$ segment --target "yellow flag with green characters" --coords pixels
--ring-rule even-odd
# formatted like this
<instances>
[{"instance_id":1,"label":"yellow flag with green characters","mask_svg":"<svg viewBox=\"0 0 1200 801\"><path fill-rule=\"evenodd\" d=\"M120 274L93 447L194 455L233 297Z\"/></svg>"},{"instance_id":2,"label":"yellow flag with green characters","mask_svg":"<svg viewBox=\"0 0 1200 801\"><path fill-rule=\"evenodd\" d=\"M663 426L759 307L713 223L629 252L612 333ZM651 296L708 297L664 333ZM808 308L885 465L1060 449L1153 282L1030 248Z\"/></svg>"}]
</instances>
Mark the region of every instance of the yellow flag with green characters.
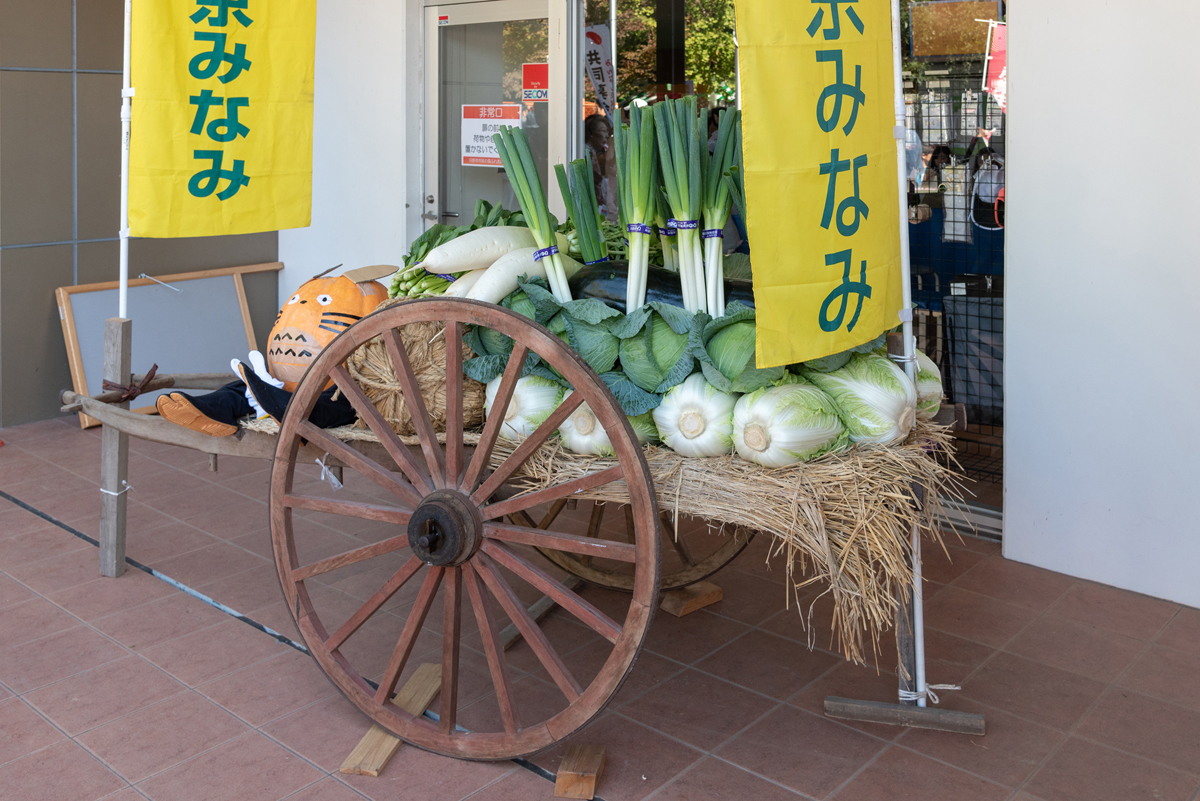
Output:
<instances>
[{"instance_id":1,"label":"yellow flag with green characters","mask_svg":"<svg viewBox=\"0 0 1200 801\"><path fill-rule=\"evenodd\" d=\"M316 0L139 0L133 6L131 52L132 108L129 183L130 234L142 237L179 237L250 233L308 226L311 219L312 147Z\"/></svg>"},{"instance_id":2,"label":"yellow flag with green characters","mask_svg":"<svg viewBox=\"0 0 1200 801\"><path fill-rule=\"evenodd\" d=\"M869 341L898 324L902 298L890 4L885 0L756 0L739 6L737 18L743 98L744 154L748 233L752 248L757 320L757 363L760 368L785 365L838 353Z\"/></svg>"}]
</instances>

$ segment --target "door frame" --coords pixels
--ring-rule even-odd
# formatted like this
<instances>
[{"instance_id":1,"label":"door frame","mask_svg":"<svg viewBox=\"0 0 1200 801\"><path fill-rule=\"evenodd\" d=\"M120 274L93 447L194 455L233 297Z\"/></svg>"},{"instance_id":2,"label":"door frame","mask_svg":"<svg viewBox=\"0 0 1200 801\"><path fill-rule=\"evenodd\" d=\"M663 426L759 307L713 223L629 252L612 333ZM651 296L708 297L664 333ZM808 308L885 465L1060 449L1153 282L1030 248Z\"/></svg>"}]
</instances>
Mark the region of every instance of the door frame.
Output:
<instances>
[{"instance_id":1,"label":"door frame","mask_svg":"<svg viewBox=\"0 0 1200 801\"><path fill-rule=\"evenodd\" d=\"M439 3L426 0L421 18L422 38L421 72L423 88L421 123L422 160L420 204L418 213L424 230L439 222L442 198L440 183L440 147L438 126L440 118L439 31L438 17L449 10L450 26L524 19L548 18L549 101L547 152L549 166L579 158L583 148L582 97L582 68L578 62L583 46L582 8L577 0L469 0L462 2ZM546 186L549 210L560 220L566 220L566 209L559 194Z\"/></svg>"}]
</instances>

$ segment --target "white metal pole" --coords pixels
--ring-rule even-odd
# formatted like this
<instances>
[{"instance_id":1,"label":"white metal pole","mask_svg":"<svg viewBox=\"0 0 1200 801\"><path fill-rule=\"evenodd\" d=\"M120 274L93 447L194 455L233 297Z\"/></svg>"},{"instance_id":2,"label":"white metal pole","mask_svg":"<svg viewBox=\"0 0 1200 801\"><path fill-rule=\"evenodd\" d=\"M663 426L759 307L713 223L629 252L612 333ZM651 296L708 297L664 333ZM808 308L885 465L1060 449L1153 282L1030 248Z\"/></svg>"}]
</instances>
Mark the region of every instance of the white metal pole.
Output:
<instances>
[{"instance_id":1,"label":"white metal pole","mask_svg":"<svg viewBox=\"0 0 1200 801\"><path fill-rule=\"evenodd\" d=\"M906 114L903 90L900 5L898 0L891 0L894 104L899 208L899 238L902 284L902 308L900 312L904 344L904 366L906 374L916 384L915 342L913 337L909 239L907 215L907 187L908 173L906 163ZM913 592L913 624L916 672L915 683L919 706L926 706L925 694L926 688L923 617L923 600L921 562L921 544L919 530L915 525L912 534L912 544L914 579Z\"/></svg>"},{"instance_id":2,"label":"white metal pole","mask_svg":"<svg viewBox=\"0 0 1200 801\"><path fill-rule=\"evenodd\" d=\"M128 243L129 237L128 205L129 187L129 159L131 116L131 101L133 94L131 86L131 30L132 0L125 0L123 60L123 81L121 114L122 132L120 219L120 227L119 317L127 318L127 304L129 261Z\"/></svg>"}]
</instances>

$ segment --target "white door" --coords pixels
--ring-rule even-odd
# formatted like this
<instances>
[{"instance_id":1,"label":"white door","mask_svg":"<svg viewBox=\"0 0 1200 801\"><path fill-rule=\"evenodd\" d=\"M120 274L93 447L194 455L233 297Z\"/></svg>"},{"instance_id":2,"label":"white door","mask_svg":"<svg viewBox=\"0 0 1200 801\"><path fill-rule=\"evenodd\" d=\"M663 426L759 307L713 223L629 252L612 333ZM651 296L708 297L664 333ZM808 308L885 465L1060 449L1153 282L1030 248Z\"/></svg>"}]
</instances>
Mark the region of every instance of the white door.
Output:
<instances>
[{"instance_id":1,"label":"white door","mask_svg":"<svg viewBox=\"0 0 1200 801\"><path fill-rule=\"evenodd\" d=\"M425 10L424 76L424 122L425 132L423 218L426 228L436 223L455 225L471 223L476 200L483 199L516 211L519 207L504 170L491 163L490 132L498 124L519 124L527 132L552 212L561 220L566 219L552 167L576 157L582 151L582 70L573 67L580 49L581 30L577 4L568 0L489 0L428 6ZM548 64L548 97L544 101L524 95L523 74L525 64Z\"/></svg>"}]
</instances>

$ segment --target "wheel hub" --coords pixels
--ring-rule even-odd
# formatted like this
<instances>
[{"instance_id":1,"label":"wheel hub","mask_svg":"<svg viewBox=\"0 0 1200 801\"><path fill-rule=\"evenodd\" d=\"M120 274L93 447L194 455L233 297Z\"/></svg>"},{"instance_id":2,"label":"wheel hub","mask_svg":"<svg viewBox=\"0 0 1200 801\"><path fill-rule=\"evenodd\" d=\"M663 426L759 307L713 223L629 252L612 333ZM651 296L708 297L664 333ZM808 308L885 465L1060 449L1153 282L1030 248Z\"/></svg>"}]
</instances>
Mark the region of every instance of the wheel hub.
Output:
<instances>
[{"instance_id":1,"label":"wheel hub","mask_svg":"<svg viewBox=\"0 0 1200 801\"><path fill-rule=\"evenodd\" d=\"M474 505L462 494L453 490L436 490L424 498L411 517L407 530L409 542L414 554L425 563L434 566L458 565L473 557L481 543L482 522Z\"/></svg>"}]
</instances>

